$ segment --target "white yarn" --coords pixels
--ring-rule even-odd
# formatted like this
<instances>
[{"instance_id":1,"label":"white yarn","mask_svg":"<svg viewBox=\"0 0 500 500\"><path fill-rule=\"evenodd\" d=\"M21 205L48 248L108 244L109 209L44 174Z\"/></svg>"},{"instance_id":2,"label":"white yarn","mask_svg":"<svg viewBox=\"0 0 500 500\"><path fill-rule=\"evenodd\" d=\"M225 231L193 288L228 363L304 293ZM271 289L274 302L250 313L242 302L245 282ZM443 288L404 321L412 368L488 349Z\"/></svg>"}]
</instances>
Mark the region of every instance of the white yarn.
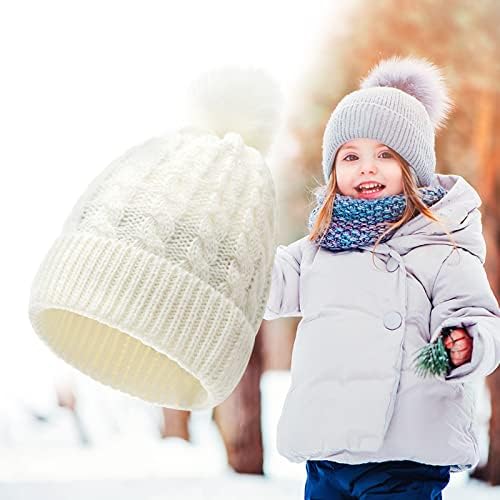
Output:
<instances>
[{"instance_id":1,"label":"white yarn","mask_svg":"<svg viewBox=\"0 0 500 500\"><path fill-rule=\"evenodd\" d=\"M283 96L277 83L263 70L259 68L244 68L236 66L224 66L204 73L191 83L188 93L188 105L189 121L192 125L207 129L222 137L228 132L235 132L240 134L246 144L257 149L263 154L267 152L279 126L283 105Z\"/></svg>"},{"instance_id":2,"label":"white yarn","mask_svg":"<svg viewBox=\"0 0 500 500\"><path fill-rule=\"evenodd\" d=\"M231 132L221 137L192 128L186 128L169 136L152 139L127 151L90 184L78 202L40 267L32 287L29 313L34 329L56 354L84 373L107 385L150 402L177 409L201 409L215 406L227 398L242 377L251 355L255 337L262 320L270 287L275 247L275 194L272 176L260 153L245 144L239 134Z\"/></svg>"}]
</instances>

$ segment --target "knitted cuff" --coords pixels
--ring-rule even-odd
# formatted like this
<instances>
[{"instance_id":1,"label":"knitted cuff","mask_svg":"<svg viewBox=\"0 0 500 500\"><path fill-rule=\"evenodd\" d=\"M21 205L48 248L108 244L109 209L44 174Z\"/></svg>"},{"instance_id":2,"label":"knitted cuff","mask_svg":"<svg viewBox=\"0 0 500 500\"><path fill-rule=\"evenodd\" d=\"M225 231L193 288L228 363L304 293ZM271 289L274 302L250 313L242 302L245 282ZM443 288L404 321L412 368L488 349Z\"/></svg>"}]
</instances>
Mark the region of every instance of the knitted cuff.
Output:
<instances>
[{"instance_id":1,"label":"knitted cuff","mask_svg":"<svg viewBox=\"0 0 500 500\"><path fill-rule=\"evenodd\" d=\"M180 409L211 408L226 399L238 383L251 355L256 331L248 322L241 310L220 293L177 264L117 240L84 233L69 233L61 236L55 241L39 268L31 289L29 316L35 331L53 352L79 370L109 386L155 404Z\"/></svg>"}]
</instances>

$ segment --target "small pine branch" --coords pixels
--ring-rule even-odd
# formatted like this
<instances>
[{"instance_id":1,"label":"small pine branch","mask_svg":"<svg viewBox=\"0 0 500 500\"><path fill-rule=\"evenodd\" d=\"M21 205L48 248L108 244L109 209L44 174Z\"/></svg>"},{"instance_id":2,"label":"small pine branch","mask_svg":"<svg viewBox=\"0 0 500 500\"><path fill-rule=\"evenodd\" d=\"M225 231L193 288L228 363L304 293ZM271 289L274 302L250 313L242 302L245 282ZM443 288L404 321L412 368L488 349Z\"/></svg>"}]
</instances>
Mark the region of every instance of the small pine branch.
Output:
<instances>
[{"instance_id":1,"label":"small pine branch","mask_svg":"<svg viewBox=\"0 0 500 500\"><path fill-rule=\"evenodd\" d=\"M419 350L414 361L416 365L416 373L420 376L425 377L431 375L436 375L440 376L448 374L451 369L448 353L444 345L441 335L436 342L425 346Z\"/></svg>"}]
</instances>

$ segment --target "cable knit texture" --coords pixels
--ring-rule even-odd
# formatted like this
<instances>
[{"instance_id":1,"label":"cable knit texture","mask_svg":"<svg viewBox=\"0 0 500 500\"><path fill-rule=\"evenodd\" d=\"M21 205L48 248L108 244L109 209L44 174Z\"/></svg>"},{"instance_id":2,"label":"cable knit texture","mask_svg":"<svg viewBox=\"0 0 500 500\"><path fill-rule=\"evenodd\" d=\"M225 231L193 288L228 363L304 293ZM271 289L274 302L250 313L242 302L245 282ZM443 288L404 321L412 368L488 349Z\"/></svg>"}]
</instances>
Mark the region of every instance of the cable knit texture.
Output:
<instances>
[{"instance_id":1,"label":"cable knit texture","mask_svg":"<svg viewBox=\"0 0 500 500\"><path fill-rule=\"evenodd\" d=\"M374 244L387 228L388 224L398 221L403 215L406 205L406 196L402 194L381 197L374 199L359 199L337 193L334 200L333 215L329 225L322 238L318 238L317 243L325 248L333 251L353 249ZM439 201L448 192L441 186L425 188L420 188L418 192L423 202L429 207ZM317 194L317 204L309 215L308 227L310 231L324 200L324 189ZM380 242L385 242L393 235L390 231Z\"/></svg>"},{"instance_id":2,"label":"cable knit texture","mask_svg":"<svg viewBox=\"0 0 500 500\"><path fill-rule=\"evenodd\" d=\"M185 409L211 408L222 402L235 388L246 368L264 312L269 291L275 246L275 192L271 174L262 156L256 149L246 146L240 134L229 132L222 138L190 126L165 137L155 138L131 149L115 161L90 184L64 224L63 229L40 266L31 290L29 314L35 330L55 353L83 372L103 383L141 399L170 408Z\"/></svg>"}]
</instances>

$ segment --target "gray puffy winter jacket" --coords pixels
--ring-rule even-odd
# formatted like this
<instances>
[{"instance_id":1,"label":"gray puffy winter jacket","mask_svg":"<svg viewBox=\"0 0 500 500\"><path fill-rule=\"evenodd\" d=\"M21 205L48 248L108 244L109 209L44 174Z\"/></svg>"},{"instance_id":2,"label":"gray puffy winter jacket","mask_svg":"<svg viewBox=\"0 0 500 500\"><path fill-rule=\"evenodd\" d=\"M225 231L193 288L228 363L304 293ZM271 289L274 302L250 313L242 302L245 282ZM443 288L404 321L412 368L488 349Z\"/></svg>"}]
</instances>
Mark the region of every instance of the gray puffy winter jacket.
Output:
<instances>
[{"instance_id":1,"label":"gray puffy winter jacket","mask_svg":"<svg viewBox=\"0 0 500 500\"><path fill-rule=\"evenodd\" d=\"M291 382L278 424L277 447L280 453L292 462L325 459L352 464L393 460L412 460L433 465L450 465L452 472L469 469L479 462L474 416L474 381L491 373L500 363L500 310L483 268L486 251L479 208L481 201L476 191L461 176L437 174L436 181L449 191L431 210L443 220L458 246L455 251L443 227L420 214L403 226L385 243L376 247L374 267L372 246L353 251L332 252L309 241L307 236L286 246L277 246L271 288L264 319L269 320L285 316L302 316L293 348L291 364ZM423 378L415 373L413 361L416 351L438 337L444 327L459 326L465 328L473 339L472 361L450 371L448 376Z\"/></svg>"}]
</instances>

